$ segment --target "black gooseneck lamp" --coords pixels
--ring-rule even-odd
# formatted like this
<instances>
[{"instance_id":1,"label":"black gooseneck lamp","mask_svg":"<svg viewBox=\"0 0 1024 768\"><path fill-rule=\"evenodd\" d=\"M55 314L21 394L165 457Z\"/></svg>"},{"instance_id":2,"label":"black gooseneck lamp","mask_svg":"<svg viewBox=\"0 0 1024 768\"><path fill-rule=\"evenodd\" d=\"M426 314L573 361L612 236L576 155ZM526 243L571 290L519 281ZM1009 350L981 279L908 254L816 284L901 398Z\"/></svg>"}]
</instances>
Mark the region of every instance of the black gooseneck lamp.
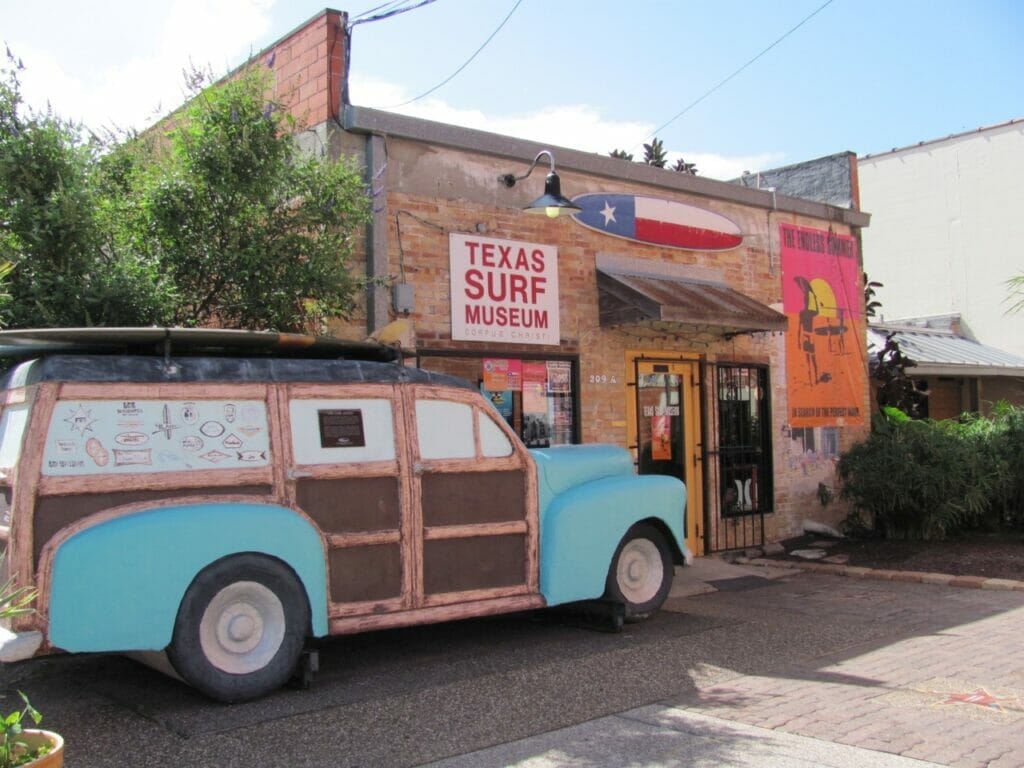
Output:
<instances>
[{"instance_id":1,"label":"black gooseneck lamp","mask_svg":"<svg viewBox=\"0 0 1024 768\"><path fill-rule=\"evenodd\" d=\"M544 194L524 207L524 212L534 214L543 214L550 218L557 218L562 212L570 214L583 210L561 194L559 177L556 172L553 154L550 150L542 150L536 156L526 173L520 176L516 176L510 173L499 176L499 181L509 188L515 186L516 182L527 178L539 163L542 157L547 156L550 164L550 169L545 180Z\"/></svg>"}]
</instances>

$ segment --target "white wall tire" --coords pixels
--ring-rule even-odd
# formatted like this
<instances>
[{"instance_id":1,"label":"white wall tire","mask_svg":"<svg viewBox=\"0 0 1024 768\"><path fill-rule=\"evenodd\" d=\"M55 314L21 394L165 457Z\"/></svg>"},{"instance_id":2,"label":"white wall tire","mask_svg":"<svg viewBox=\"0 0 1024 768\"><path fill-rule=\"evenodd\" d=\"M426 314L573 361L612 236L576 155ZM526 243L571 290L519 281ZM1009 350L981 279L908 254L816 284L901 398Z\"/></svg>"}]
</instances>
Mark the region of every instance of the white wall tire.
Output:
<instances>
[{"instance_id":1,"label":"white wall tire","mask_svg":"<svg viewBox=\"0 0 1024 768\"><path fill-rule=\"evenodd\" d=\"M643 620L658 610L666 598L671 587L673 575L673 566L669 549L661 532L652 525L640 523L630 529L620 543L611 562L606 584L606 598L622 603L625 609L625 620L632 622Z\"/></svg>"},{"instance_id":2,"label":"white wall tire","mask_svg":"<svg viewBox=\"0 0 1024 768\"><path fill-rule=\"evenodd\" d=\"M228 702L242 701L263 695L281 686L292 675L309 631L309 607L304 589L294 573L281 562L265 556L247 553L218 560L198 574L187 591L179 609L171 644L167 650L168 659L182 679L213 698Z\"/></svg>"},{"instance_id":3,"label":"white wall tire","mask_svg":"<svg viewBox=\"0 0 1024 768\"><path fill-rule=\"evenodd\" d=\"M238 581L228 585L215 595L203 613L199 627L200 645L207 660L223 672L239 675L252 673L268 665L279 650L283 641L286 620L282 604L274 592L258 582L250 581Z\"/></svg>"}]
</instances>

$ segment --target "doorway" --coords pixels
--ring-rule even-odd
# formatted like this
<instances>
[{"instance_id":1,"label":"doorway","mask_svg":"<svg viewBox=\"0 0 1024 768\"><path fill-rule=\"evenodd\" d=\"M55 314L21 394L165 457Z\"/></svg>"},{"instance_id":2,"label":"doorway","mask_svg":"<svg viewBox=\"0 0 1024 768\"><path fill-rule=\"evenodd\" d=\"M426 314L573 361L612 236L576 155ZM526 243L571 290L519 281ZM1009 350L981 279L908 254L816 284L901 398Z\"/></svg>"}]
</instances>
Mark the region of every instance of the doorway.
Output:
<instances>
[{"instance_id":1,"label":"doorway","mask_svg":"<svg viewBox=\"0 0 1024 768\"><path fill-rule=\"evenodd\" d=\"M701 423L699 361L692 359L659 359L638 354L630 356L631 381L627 382L627 416L629 447L633 450L638 474L663 474L679 477L687 486L686 531L686 544L694 555L704 554L703 529Z\"/></svg>"}]
</instances>

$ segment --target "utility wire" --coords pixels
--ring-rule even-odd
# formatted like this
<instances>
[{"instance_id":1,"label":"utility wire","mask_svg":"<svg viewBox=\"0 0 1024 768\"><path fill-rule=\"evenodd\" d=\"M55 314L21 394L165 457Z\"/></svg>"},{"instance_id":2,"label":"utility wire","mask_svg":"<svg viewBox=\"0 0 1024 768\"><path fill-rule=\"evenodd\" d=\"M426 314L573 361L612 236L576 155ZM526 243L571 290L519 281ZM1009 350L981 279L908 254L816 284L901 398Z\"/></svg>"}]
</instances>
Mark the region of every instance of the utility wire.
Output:
<instances>
[{"instance_id":1,"label":"utility wire","mask_svg":"<svg viewBox=\"0 0 1024 768\"><path fill-rule=\"evenodd\" d=\"M400 4L404 0L390 0L390 1L382 4L358 14L352 16L352 20L360 19L371 14L385 9L389 10Z\"/></svg>"},{"instance_id":2,"label":"utility wire","mask_svg":"<svg viewBox=\"0 0 1024 768\"><path fill-rule=\"evenodd\" d=\"M732 73L715 85L673 117L653 131L647 138L652 138L696 106L705 99L762 57L832 3L835 0L827 0L823 4L803 19L788 31ZM632 148L637 149L643 143L642 141Z\"/></svg>"},{"instance_id":3,"label":"utility wire","mask_svg":"<svg viewBox=\"0 0 1024 768\"><path fill-rule=\"evenodd\" d=\"M361 14L362 17L369 13L386 8L390 6L390 8L374 16L366 18L359 18L348 23L349 29L357 25L386 19L424 6L435 2L435 0L421 0L417 4L404 7L397 7L394 2L384 4Z\"/></svg>"},{"instance_id":4,"label":"utility wire","mask_svg":"<svg viewBox=\"0 0 1024 768\"><path fill-rule=\"evenodd\" d=\"M386 107L383 109L392 109L405 106L425 97L444 86L454 78L470 64L476 57L491 41L504 26L515 12L521 4L522 0L517 0L506 16L498 26L480 46L463 64L444 80L428 90L411 99L404 102Z\"/></svg>"}]
</instances>

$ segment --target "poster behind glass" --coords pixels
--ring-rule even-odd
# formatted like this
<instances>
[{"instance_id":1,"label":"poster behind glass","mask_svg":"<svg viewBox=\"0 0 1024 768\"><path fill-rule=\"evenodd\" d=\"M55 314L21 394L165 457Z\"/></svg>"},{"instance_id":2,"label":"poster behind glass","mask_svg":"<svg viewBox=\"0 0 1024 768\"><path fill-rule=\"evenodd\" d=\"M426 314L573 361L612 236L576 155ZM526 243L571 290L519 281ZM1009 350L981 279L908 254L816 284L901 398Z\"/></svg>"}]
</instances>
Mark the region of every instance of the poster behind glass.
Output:
<instances>
[{"instance_id":1,"label":"poster behind glass","mask_svg":"<svg viewBox=\"0 0 1024 768\"><path fill-rule=\"evenodd\" d=\"M571 380L571 363L567 361L533 361L484 359L480 385L481 391L529 448L541 448L573 442L574 431Z\"/></svg>"}]
</instances>

